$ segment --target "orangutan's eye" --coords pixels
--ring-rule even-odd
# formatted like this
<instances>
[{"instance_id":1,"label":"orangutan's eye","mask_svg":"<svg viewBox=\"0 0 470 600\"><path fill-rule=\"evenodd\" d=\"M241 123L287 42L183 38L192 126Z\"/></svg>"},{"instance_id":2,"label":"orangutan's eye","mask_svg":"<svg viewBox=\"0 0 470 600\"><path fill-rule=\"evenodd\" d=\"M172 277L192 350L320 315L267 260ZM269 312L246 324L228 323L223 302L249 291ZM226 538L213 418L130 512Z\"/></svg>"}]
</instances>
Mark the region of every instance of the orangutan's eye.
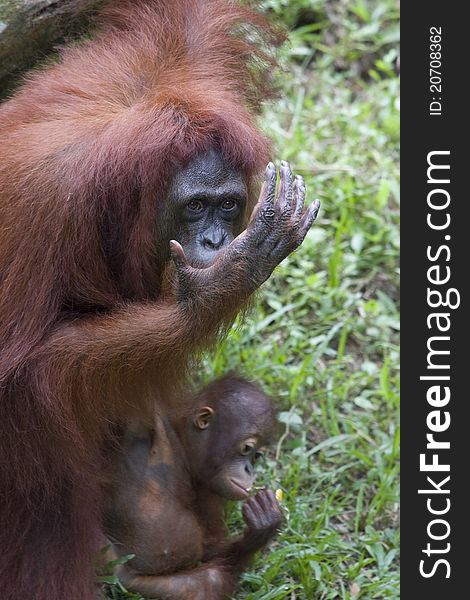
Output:
<instances>
[{"instance_id":1,"label":"orangutan's eye","mask_svg":"<svg viewBox=\"0 0 470 600\"><path fill-rule=\"evenodd\" d=\"M230 211L234 209L237 205L237 204L234 199L229 199L222 202L221 207L224 211Z\"/></svg>"},{"instance_id":2,"label":"orangutan's eye","mask_svg":"<svg viewBox=\"0 0 470 600\"><path fill-rule=\"evenodd\" d=\"M241 455L246 456L252 453L254 448L254 444L246 441L241 444L240 451Z\"/></svg>"},{"instance_id":3,"label":"orangutan's eye","mask_svg":"<svg viewBox=\"0 0 470 600\"><path fill-rule=\"evenodd\" d=\"M203 205L201 201L199 200L190 200L186 205L189 210L193 212L201 212L203 209Z\"/></svg>"}]
</instances>

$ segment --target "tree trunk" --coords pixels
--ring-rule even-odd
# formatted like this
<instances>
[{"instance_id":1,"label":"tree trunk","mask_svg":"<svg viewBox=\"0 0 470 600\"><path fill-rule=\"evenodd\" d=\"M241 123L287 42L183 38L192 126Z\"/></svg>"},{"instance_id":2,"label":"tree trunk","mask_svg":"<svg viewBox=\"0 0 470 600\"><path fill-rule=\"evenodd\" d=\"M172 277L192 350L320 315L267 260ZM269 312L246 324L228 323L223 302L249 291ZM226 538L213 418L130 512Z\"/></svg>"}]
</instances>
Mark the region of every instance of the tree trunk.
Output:
<instances>
[{"instance_id":1,"label":"tree trunk","mask_svg":"<svg viewBox=\"0 0 470 600\"><path fill-rule=\"evenodd\" d=\"M86 32L98 8L104 0L0 0L0 98L7 96L18 83L23 72L31 68L50 54L57 46L74 39Z\"/></svg>"}]
</instances>

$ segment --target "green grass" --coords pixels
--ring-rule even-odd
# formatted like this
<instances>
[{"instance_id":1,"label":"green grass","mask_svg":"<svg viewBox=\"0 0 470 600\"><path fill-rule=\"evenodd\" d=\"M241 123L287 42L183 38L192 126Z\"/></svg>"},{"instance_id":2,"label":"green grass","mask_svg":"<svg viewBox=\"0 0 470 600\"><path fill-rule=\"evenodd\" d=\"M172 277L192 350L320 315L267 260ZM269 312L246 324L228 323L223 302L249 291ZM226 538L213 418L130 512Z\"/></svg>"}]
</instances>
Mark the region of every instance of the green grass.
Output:
<instances>
[{"instance_id":1,"label":"green grass","mask_svg":"<svg viewBox=\"0 0 470 600\"><path fill-rule=\"evenodd\" d=\"M266 107L262 125L276 142L278 158L290 160L294 171L305 176L310 201L317 197L323 202L319 218L299 250L283 262L263 288L255 308L205 363L202 382L233 369L259 382L278 399L283 435L260 470L259 483L283 490L286 519L282 534L243 577L236 599L262 600L379 599L398 598L398 489L399 463L398 388L398 150L399 132L397 60L398 12L396 0L355 1L297 0L266 0L264 4L292 29L291 42L283 51L283 96L276 104ZM109 598L139 598L111 586ZM242 526L238 506L229 518L233 529Z\"/></svg>"}]
</instances>

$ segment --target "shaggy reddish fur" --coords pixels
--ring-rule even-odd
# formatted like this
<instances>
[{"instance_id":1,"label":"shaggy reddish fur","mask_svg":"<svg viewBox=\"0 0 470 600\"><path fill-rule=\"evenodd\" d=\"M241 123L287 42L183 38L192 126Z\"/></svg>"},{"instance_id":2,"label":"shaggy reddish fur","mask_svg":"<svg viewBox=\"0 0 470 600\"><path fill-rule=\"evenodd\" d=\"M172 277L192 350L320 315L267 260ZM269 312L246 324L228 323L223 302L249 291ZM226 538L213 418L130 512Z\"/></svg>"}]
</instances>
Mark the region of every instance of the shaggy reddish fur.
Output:
<instances>
[{"instance_id":1,"label":"shaggy reddish fur","mask_svg":"<svg viewBox=\"0 0 470 600\"><path fill-rule=\"evenodd\" d=\"M0 587L2 600L88 600L95 597L91 559L100 545L100 449L112 426L169 397L181 381L191 356L214 341L219 330L233 318L241 303L194 315L181 311L164 284L169 256L167 234L161 226L166 184L175 169L200 152L215 146L231 164L245 173L249 185L268 159L269 146L253 122L261 100L270 94L269 73L273 60L257 48L263 41L266 48L280 41L258 13L227 0L132 0L112 3L103 13L95 39L62 51L59 63L32 74L18 92L0 108L0 334Z\"/></svg>"}]
</instances>

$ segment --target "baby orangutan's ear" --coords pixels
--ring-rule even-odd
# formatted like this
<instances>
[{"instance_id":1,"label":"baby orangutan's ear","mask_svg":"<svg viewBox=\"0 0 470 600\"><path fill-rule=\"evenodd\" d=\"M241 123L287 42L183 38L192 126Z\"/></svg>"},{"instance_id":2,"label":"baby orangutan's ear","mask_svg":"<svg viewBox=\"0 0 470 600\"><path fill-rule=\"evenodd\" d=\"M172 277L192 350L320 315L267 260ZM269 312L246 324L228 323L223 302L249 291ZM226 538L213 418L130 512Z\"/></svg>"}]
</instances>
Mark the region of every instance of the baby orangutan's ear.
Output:
<instances>
[{"instance_id":1,"label":"baby orangutan's ear","mask_svg":"<svg viewBox=\"0 0 470 600\"><path fill-rule=\"evenodd\" d=\"M214 410L211 407L205 406L198 410L193 422L196 427L202 430L202 429L207 429L214 414Z\"/></svg>"}]
</instances>

